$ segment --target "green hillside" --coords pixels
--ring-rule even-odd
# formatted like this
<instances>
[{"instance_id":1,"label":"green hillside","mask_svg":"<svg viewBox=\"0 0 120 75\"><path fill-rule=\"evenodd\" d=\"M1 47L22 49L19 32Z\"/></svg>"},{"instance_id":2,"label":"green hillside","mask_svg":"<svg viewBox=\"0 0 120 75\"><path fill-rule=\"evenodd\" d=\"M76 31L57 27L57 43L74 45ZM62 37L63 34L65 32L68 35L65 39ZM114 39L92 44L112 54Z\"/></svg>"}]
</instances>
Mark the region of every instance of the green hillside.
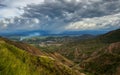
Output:
<instances>
[{"instance_id":1,"label":"green hillside","mask_svg":"<svg viewBox=\"0 0 120 75\"><path fill-rule=\"evenodd\" d=\"M3 39L0 39L0 75L80 75L80 73L71 69L71 68L66 65L62 64L64 63L59 62L55 59L51 57L43 55L35 55L19 48L15 46L5 42Z\"/></svg>"}]
</instances>

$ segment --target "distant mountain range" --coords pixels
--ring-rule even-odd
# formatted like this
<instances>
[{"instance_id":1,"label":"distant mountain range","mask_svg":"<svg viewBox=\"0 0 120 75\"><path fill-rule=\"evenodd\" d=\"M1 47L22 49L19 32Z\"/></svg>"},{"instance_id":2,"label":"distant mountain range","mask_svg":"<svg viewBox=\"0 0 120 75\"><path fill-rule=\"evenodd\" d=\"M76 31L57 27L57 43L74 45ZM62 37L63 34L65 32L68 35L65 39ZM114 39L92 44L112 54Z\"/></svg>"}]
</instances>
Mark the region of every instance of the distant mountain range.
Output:
<instances>
[{"instance_id":1,"label":"distant mountain range","mask_svg":"<svg viewBox=\"0 0 120 75\"><path fill-rule=\"evenodd\" d=\"M106 33L109 31L94 31L96 30L92 31L94 30L82 31L66 31L58 33L48 31L36 30L34 31L29 31L21 32L23 31L19 32L9 33L10 32L6 33L0 33L1 36L7 36L5 37L12 36L66 36L69 35L67 36L72 35L81 35L86 34L97 35Z\"/></svg>"}]
</instances>

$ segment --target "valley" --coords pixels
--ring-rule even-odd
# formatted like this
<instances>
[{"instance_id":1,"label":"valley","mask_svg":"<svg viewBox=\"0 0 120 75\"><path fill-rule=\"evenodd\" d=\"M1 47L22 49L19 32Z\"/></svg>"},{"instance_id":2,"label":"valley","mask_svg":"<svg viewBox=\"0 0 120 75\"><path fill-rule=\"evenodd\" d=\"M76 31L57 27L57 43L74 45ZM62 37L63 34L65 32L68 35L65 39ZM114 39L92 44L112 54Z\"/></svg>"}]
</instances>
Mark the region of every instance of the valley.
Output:
<instances>
[{"instance_id":1,"label":"valley","mask_svg":"<svg viewBox=\"0 0 120 75\"><path fill-rule=\"evenodd\" d=\"M0 0L0 75L120 75L120 0Z\"/></svg>"},{"instance_id":2,"label":"valley","mask_svg":"<svg viewBox=\"0 0 120 75\"><path fill-rule=\"evenodd\" d=\"M23 39L22 41L20 40L14 40L12 37L12 40L21 42L21 44L19 45L12 43L16 46L19 47L20 45L24 47L24 43L27 43L40 49L40 54L42 51L42 55L46 55L52 57L57 60L57 61L62 63L83 73L87 75L120 75L116 73L120 72L119 71L120 63L120 55L119 57L120 51L120 29L116 30L115 30L102 35L95 36L91 35L73 36L63 36L57 37L59 36L49 37L38 37L40 36L29 38ZM28 51L34 53L39 53L29 50L32 48L28 48ZM24 49L23 47L22 49ZM35 50L34 48L33 50ZM26 48L25 49L26 51Z\"/></svg>"}]
</instances>

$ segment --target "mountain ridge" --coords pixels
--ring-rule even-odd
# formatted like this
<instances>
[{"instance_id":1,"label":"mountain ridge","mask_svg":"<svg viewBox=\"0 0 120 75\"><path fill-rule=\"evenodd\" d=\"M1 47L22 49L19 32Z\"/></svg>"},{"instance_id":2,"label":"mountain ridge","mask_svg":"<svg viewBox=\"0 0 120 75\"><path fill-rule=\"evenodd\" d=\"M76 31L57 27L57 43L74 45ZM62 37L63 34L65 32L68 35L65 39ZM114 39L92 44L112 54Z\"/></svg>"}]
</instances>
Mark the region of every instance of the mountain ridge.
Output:
<instances>
[{"instance_id":1,"label":"mountain ridge","mask_svg":"<svg viewBox=\"0 0 120 75\"><path fill-rule=\"evenodd\" d=\"M65 44L59 48L58 53L59 53L71 60L78 64L79 65L75 65L81 67L85 72L89 72L90 74L91 75L120 75L118 74L120 70L119 71L120 64L119 66L120 62L120 55L119 57L120 51L120 29L116 29L118 30L114 30L107 33L99 36L95 38L83 40L84 41L78 40L74 42L70 42L66 44Z\"/></svg>"}]
</instances>

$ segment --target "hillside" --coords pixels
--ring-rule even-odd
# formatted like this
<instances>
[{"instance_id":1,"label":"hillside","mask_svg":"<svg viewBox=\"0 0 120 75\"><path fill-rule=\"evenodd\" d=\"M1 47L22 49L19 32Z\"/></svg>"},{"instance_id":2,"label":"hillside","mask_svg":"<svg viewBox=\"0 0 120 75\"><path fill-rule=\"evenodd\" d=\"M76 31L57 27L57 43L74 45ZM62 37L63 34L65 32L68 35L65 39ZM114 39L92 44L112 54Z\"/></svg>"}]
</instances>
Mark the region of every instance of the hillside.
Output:
<instances>
[{"instance_id":1,"label":"hillside","mask_svg":"<svg viewBox=\"0 0 120 75\"><path fill-rule=\"evenodd\" d=\"M20 42L17 42L11 41L5 38L0 38L0 62L0 75L24 75L85 75L82 73L85 73L87 75L120 75L120 33L120 29L118 29L99 36L98 37L89 39L73 41L67 42L62 45L58 47L39 48L44 50L40 50L37 48L28 44Z\"/></svg>"},{"instance_id":2,"label":"hillside","mask_svg":"<svg viewBox=\"0 0 120 75\"><path fill-rule=\"evenodd\" d=\"M111 43L120 41L120 29L116 29L118 30L114 30L107 33L103 35L99 36L100 40L101 40L106 43Z\"/></svg>"},{"instance_id":3,"label":"hillside","mask_svg":"<svg viewBox=\"0 0 120 75\"><path fill-rule=\"evenodd\" d=\"M60 59L64 58L63 60L67 62L68 64L68 61L71 65L72 64L71 62L63 57L60 56L62 55L55 54L55 55L44 53L38 50L38 49L26 44L21 43L17 43L6 39L4 38L0 38L0 75L82 75L76 70L74 70L67 65L66 65L59 60L59 62L57 57L58 55Z\"/></svg>"},{"instance_id":4,"label":"hillside","mask_svg":"<svg viewBox=\"0 0 120 75\"><path fill-rule=\"evenodd\" d=\"M83 61L79 64L81 68L82 67L83 67L85 71L91 72L95 74L96 75L100 75L100 74L104 75L102 74L107 75L120 75L120 68L119 70L120 66L120 42L115 42L117 43L113 43L106 47L99 50L97 50L90 55L92 56Z\"/></svg>"},{"instance_id":5,"label":"hillside","mask_svg":"<svg viewBox=\"0 0 120 75\"><path fill-rule=\"evenodd\" d=\"M85 73L86 72L87 72L93 75L120 75L119 71L120 71L120 42L120 29L117 30L115 30L99 36L93 39L89 39L81 41L82 40L78 41L70 42L61 46L57 52L58 52L64 56L78 64L79 65L75 65L81 67Z\"/></svg>"}]
</instances>

